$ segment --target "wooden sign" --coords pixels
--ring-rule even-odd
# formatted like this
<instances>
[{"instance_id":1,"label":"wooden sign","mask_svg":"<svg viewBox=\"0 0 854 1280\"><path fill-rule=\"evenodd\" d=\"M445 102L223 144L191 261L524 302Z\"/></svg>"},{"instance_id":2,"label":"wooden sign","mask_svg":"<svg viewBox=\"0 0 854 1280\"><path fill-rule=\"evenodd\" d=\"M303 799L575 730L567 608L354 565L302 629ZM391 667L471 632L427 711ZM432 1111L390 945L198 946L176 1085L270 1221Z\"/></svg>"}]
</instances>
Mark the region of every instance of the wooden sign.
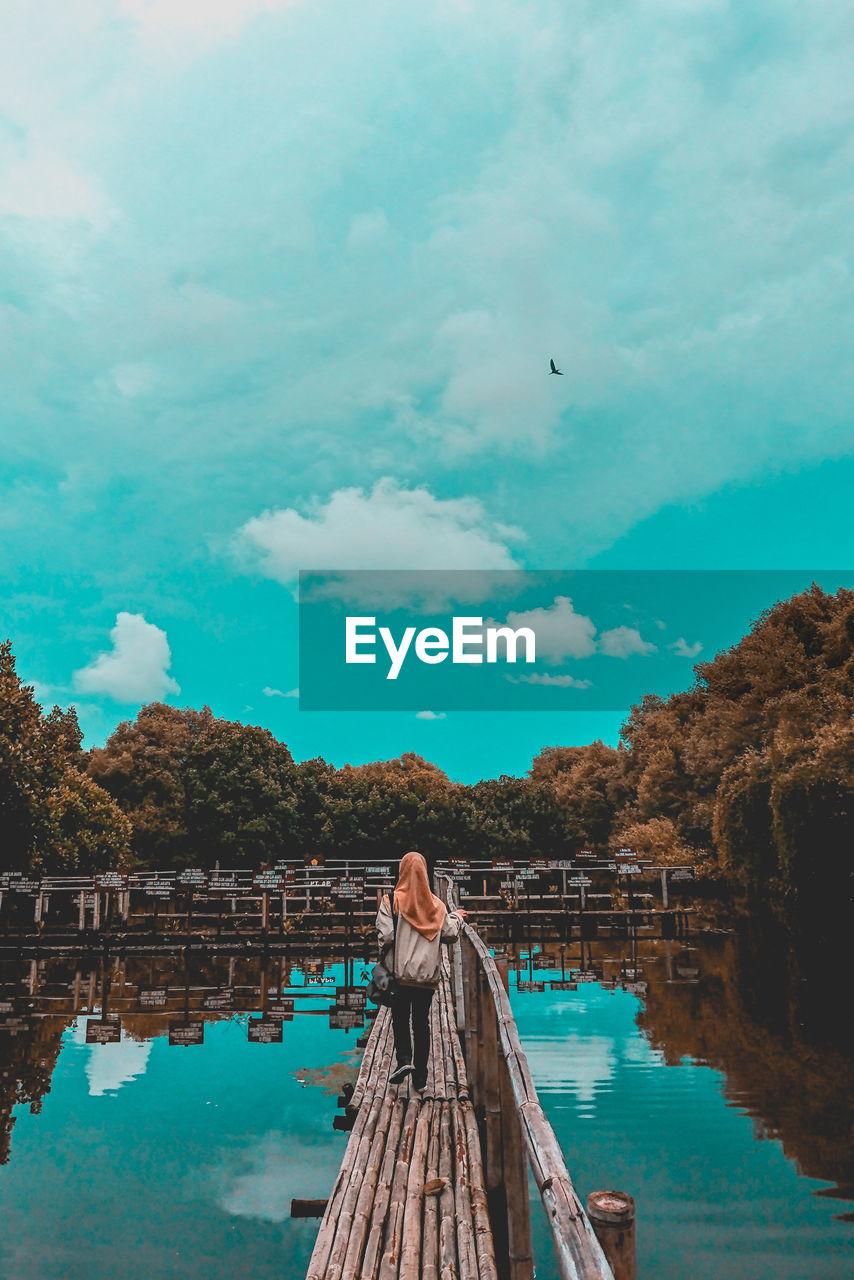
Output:
<instances>
[{"instance_id":1,"label":"wooden sign","mask_svg":"<svg viewBox=\"0 0 854 1280\"><path fill-rule=\"evenodd\" d=\"M590 848L577 849L573 856L573 860L578 863L588 864L597 861L598 857L597 850Z\"/></svg>"},{"instance_id":2,"label":"wooden sign","mask_svg":"<svg viewBox=\"0 0 854 1280\"><path fill-rule=\"evenodd\" d=\"M20 1017L12 1016L0 1019L0 1033L6 1033L12 1035L16 1035L21 1031L26 1030L28 1025L24 1019Z\"/></svg>"},{"instance_id":3,"label":"wooden sign","mask_svg":"<svg viewBox=\"0 0 854 1280\"><path fill-rule=\"evenodd\" d=\"M572 979L579 983L591 983L599 981L600 975L596 970L578 970L573 972Z\"/></svg>"},{"instance_id":4,"label":"wooden sign","mask_svg":"<svg viewBox=\"0 0 854 1280\"><path fill-rule=\"evenodd\" d=\"M338 880L331 878L315 878L313 877L306 882L306 887L312 890L331 889L335 888L338 884Z\"/></svg>"},{"instance_id":5,"label":"wooden sign","mask_svg":"<svg viewBox=\"0 0 854 1280\"><path fill-rule=\"evenodd\" d=\"M469 858L461 857L450 857L448 860L449 865L452 869L469 871L471 868L471 861Z\"/></svg>"},{"instance_id":6,"label":"wooden sign","mask_svg":"<svg viewBox=\"0 0 854 1280\"><path fill-rule=\"evenodd\" d=\"M545 990L545 981L518 981L516 988L519 992L527 993L534 992L541 992Z\"/></svg>"},{"instance_id":7,"label":"wooden sign","mask_svg":"<svg viewBox=\"0 0 854 1280\"><path fill-rule=\"evenodd\" d=\"M504 871L513 870L515 863L514 859L492 858L492 868L495 870L502 870Z\"/></svg>"},{"instance_id":8,"label":"wooden sign","mask_svg":"<svg viewBox=\"0 0 854 1280\"><path fill-rule=\"evenodd\" d=\"M550 983L550 989L554 991L577 991L577 982L569 980L557 980Z\"/></svg>"},{"instance_id":9,"label":"wooden sign","mask_svg":"<svg viewBox=\"0 0 854 1280\"><path fill-rule=\"evenodd\" d=\"M277 1019L281 1021L292 1021L294 1016L294 999L283 998L270 1001L264 1011L264 1016L269 1019Z\"/></svg>"},{"instance_id":10,"label":"wooden sign","mask_svg":"<svg viewBox=\"0 0 854 1280\"><path fill-rule=\"evenodd\" d=\"M186 868L178 873L177 880L178 884L183 888L199 891L203 891L207 890L209 882L209 876L207 871L201 868Z\"/></svg>"},{"instance_id":11,"label":"wooden sign","mask_svg":"<svg viewBox=\"0 0 854 1280\"><path fill-rule=\"evenodd\" d=\"M141 1007L146 1008L161 1008L166 1006L168 994L166 988L160 988L146 989L140 988L138 992L138 1002Z\"/></svg>"},{"instance_id":12,"label":"wooden sign","mask_svg":"<svg viewBox=\"0 0 854 1280\"><path fill-rule=\"evenodd\" d=\"M381 864L370 864L364 868L365 875L374 876L378 876L382 878L390 878L392 874L390 865Z\"/></svg>"},{"instance_id":13,"label":"wooden sign","mask_svg":"<svg viewBox=\"0 0 854 1280\"><path fill-rule=\"evenodd\" d=\"M248 1023L248 1043L270 1044L283 1042L283 1024L281 1019L270 1019L263 1017L259 1019L250 1019Z\"/></svg>"},{"instance_id":14,"label":"wooden sign","mask_svg":"<svg viewBox=\"0 0 854 1280\"><path fill-rule=\"evenodd\" d=\"M119 1043L121 1039L121 1019L111 1014L105 1019L88 1019L86 1026L86 1044L110 1044Z\"/></svg>"},{"instance_id":15,"label":"wooden sign","mask_svg":"<svg viewBox=\"0 0 854 1280\"><path fill-rule=\"evenodd\" d=\"M500 883L500 888L510 890L515 889L517 882L513 879L509 879L507 880L502 880Z\"/></svg>"},{"instance_id":16,"label":"wooden sign","mask_svg":"<svg viewBox=\"0 0 854 1280\"><path fill-rule=\"evenodd\" d=\"M0 999L0 1014L9 1014L13 1012L14 1004L12 1000L6 999Z\"/></svg>"},{"instance_id":17,"label":"wooden sign","mask_svg":"<svg viewBox=\"0 0 854 1280\"><path fill-rule=\"evenodd\" d=\"M24 877L12 879L9 885L9 889L14 892L31 895L39 894L40 890L40 880L25 878Z\"/></svg>"},{"instance_id":18,"label":"wooden sign","mask_svg":"<svg viewBox=\"0 0 854 1280\"><path fill-rule=\"evenodd\" d=\"M170 1046L180 1046L201 1045L204 1041L204 1022L200 1020L181 1020L169 1022L168 1041Z\"/></svg>"},{"instance_id":19,"label":"wooden sign","mask_svg":"<svg viewBox=\"0 0 854 1280\"><path fill-rule=\"evenodd\" d=\"M548 864L550 870L571 871L573 865L571 860L567 859L551 859Z\"/></svg>"},{"instance_id":20,"label":"wooden sign","mask_svg":"<svg viewBox=\"0 0 854 1280\"><path fill-rule=\"evenodd\" d=\"M693 881L695 878L695 872L693 867L678 867L668 873L671 882L688 881Z\"/></svg>"},{"instance_id":21,"label":"wooden sign","mask_svg":"<svg viewBox=\"0 0 854 1280\"><path fill-rule=\"evenodd\" d=\"M515 872L517 880L531 880L539 878L539 871L528 869L522 869Z\"/></svg>"},{"instance_id":22,"label":"wooden sign","mask_svg":"<svg viewBox=\"0 0 854 1280\"><path fill-rule=\"evenodd\" d=\"M336 988L336 1009L364 1010L366 1006L367 993L364 987L345 988Z\"/></svg>"},{"instance_id":23,"label":"wooden sign","mask_svg":"<svg viewBox=\"0 0 854 1280\"><path fill-rule=\"evenodd\" d=\"M105 892L116 891L125 891L128 887L129 881L129 877L128 873L113 871L109 871L94 875L94 883L97 890Z\"/></svg>"},{"instance_id":24,"label":"wooden sign","mask_svg":"<svg viewBox=\"0 0 854 1280\"><path fill-rule=\"evenodd\" d=\"M570 885L584 887L588 887L592 885L592 881L588 876L582 875L575 875L570 877L569 882Z\"/></svg>"},{"instance_id":25,"label":"wooden sign","mask_svg":"<svg viewBox=\"0 0 854 1280\"><path fill-rule=\"evenodd\" d=\"M544 872L551 869L551 864L548 858L531 858L529 861L530 868L539 872Z\"/></svg>"},{"instance_id":26,"label":"wooden sign","mask_svg":"<svg viewBox=\"0 0 854 1280\"><path fill-rule=\"evenodd\" d=\"M336 890L337 895L343 898L356 899L360 899L364 897L365 885L365 881L363 877L341 877L338 882Z\"/></svg>"},{"instance_id":27,"label":"wooden sign","mask_svg":"<svg viewBox=\"0 0 854 1280\"><path fill-rule=\"evenodd\" d=\"M622 984L623 990L629 993L637 995L643 995L647 993L648 985L647 981L627 981Z\"/></svg>"},{"instance_id":28,"label":"wooden sign","mask_svg":"<svg viewBox=\"0 0 854 1280\"><path fill-rule=\"evenodd\" d=\"M204 1009L210 1011L229 1011L233 1009L234 1005L234 991L230 988L225 988L221 990L205 994L202 998L201 1004Z\"/></svg>"},{"instance_id":29,"label":"wooden sign","mask_svg":"<svg viewBox=\"0 0 854 1280\"><path fill-rule=\"evenodd\" d=\"M163 877L158 877L149 880L145 883L144 890L147 896L162 898L168 898L172 896L175 888L174 880Z\"/></svg>"},{"instance_id":30,"label":"wooden sign","mask_svg":"<svg viewBox=\"0 0 854 1280\"><path fill-rule=\"evenodd\" d=\"M223 876L213 871L210 876L208 887L208 892L213 895L228 896L236 896L243 891L234 876Z\"/></svg>"},{"instance_id":31,"label":"wooden sign","mask_svg":"<svg viewBox=\"0 0 854 1280\"><path fill-rule=\"evenodd\" d=\"M330 1029L342 1029L363 1028L365 1019L362 1012L352 1010L336 1009L330 1009L329 1020L329 1025Z\"/></svg>"},{"instance_id":32,"label":"wooden sign","mask_svg":"<svg viewBox=\"0 0 854 1280\"><path fill-rule=\"evenodd\" d=\"M277 871L258 871L253 876L253 887L264 892L279 892L283 887L285 882L282 874Z\"/></svg>"}]
</instances>

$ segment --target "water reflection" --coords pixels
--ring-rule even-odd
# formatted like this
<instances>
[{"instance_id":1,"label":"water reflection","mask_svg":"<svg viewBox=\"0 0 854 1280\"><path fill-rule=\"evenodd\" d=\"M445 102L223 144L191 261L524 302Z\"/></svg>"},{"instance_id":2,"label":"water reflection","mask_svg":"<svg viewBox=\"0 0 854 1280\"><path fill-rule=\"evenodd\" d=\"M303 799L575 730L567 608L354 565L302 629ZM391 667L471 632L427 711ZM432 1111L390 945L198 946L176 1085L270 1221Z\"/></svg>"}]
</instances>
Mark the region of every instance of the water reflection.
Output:
<instances>
[{"instance_id":1,"label":"water reflection","mask_svg":"<svg viewBox=\"0 0 854 1280\"><path fill-rule=\"evenodd\" d=\"M361 982L362 963L342 959L195 953L0 960L0 1161L0 1211L15 1229L0 1246L0 1269L23 1280L54 1274L111 1278L120 1256L126 1277L205 1272L209 1280L301 1274L317 1224L288 1219L291 1197L325 1197L334 1181L346 1137L331 1130L337 1092L356 1075L366 1015L352 989ZM840 958L798 949L766 928L758 934L705 936L687 943L638 938L538 942L507 953L513 1001L535 1079L582 1193L614 1180L639 1193L647 1271L667 1280L695 1272L748 1280L773 1274L836 1277L843 1246L830 1228L851 1240L851 1226L831 1221L849 1212L854 1178L851 1026L834 979ZM756 1158L772 1138L805 1181L798 1199L784 1170ZM92 1241L92 1221L103 1211L113 1224L111 1237ZM180 1047L173 1031L201 1024L199 1042Z\"/></svg>"}]
</instances>

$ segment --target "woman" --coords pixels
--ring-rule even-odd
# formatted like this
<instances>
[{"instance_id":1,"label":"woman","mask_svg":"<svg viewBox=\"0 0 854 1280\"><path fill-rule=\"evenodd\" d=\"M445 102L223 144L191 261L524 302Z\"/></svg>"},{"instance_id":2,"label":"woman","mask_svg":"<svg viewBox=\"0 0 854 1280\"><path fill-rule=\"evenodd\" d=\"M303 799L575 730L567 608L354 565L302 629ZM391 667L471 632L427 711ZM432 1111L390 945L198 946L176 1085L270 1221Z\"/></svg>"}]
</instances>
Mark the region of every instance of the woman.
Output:
<instances>
[{"instance_id":1,"label":"woman","mask_svg":"<svg viewBox=\"0 0 854 1280\"><path fill-rule=\"evenodd\" d=\"M393 911L397 918L396 929L388 896L384 895L376 920L381 956L385 949L396 943L388 964L396 979L398 993L391 1005L397 1066L390 1078L390 1083L399 1084L411 1073L414 1089L421 1091L426 1087L430 1042L429 1016L432 998L440 980L442 943L456 940L467 913L463 910L448 912L443 902L431 892L426 861L420 853L408 852L401 861L398 881L393 896Z\"/></svg>"}]
</instances>

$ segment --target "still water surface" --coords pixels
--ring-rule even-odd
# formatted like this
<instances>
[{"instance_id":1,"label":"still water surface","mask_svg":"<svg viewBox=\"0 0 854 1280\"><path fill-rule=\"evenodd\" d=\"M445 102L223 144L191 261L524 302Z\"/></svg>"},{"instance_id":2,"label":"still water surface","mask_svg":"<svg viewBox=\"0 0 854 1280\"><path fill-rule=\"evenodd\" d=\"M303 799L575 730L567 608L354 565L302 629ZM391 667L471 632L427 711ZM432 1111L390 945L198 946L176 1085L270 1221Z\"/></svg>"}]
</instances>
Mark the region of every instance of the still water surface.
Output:
<instances>
[{"instance_id":1,"label":"still water surface","mask_svg":"<svg viewBox=\"0 0 854 1280\"><path fill-rule=\"evenodd\" d=\"M73 964L41 963L32 1007L17 1034L0 1034L0 1109L6 1162L0 1168L0 1273L11 1280L101 1280L191 1276L214 1280L302 1276L317 1223L289 1219L291 1197L324 1197L332 1185L347 1136L331 1129L340 1083L356 1076L358 1032L330 1029L324 987L300 988L304 978L296 967L275 979L315 997L297 1000L297 1018L284 1024L282 1044L248 1043L246 1014L225 1014L206 1022L203 1046L169 1047L164 1013L128 1013L127 992L163 984L172 1001L206 983L226 984L222 958L177 974L171 961L128 962L111 987L110 1007L123 1012L122 1040L112 1045L86 1045L86 1016L62 1013L74 980ZM852 1196L851 1058L826 1038L826 1018L814 1027L801 1015L816 1004L772 966L757 1016L754 963L731 938L713 937L686 954L675 944L641 942L632 958L625 943L595 942L584 961L608 982L625 962L641 965L648 990L640 995L591 981L574 991L510 992L536 1083L580 1193L609 1186L634 1193L639 1207L639 1275L660 1280L712 1277L728 1280L842 1280L854 1271ZM1 962L0 996L23 1008L31 971L25 963ZM539 1278L555 1280L549 1242L538 1199L531 1206ZM235 985L258 988L257 962L242 960ZM558 970L536 969L534 979L560 978ZM341 982L339 965L325 974Z\"/></svg>"}]
</instances>

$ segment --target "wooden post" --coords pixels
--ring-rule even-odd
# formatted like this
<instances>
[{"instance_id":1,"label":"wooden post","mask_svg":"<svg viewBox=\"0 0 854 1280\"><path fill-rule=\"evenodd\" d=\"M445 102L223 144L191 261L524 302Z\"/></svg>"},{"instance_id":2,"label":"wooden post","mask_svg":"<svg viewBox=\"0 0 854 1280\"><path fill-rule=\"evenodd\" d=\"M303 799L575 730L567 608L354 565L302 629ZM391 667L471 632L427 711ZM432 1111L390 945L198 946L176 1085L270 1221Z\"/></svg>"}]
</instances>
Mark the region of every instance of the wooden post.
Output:
<instances>
[{"instance_id":1,"label":"wooden post","mask_svg":"<svg viewBox=\"0 0 854 1280\"><path fill-rule=\"evenodd\" d=\"M100 912L101 896L100 892L96 888L94 895L93 922L93 928L97 930L100 925Z\"/></svg>"},{"instance_id":2,"label":"wooden post","mask_svg":"<svg viewBox=\"0 0 854 1280\"><path fill-rule=\"evenodd\" d=\"M664 909L668 909L669 905L667 878L667 872L666 868L662 868L660 873L661 879L662 905Z\"/></svg>"},{"instance_id":3,"label":"wooden post","mask_svg":"<svg viewBox=\"0 0 854 1280\"><path fill-rule=\"evenodd\" d=\"M636 1214L634 1197L625 1193L609 1190L592 1192L587 1199L587 1214L616 1280L637 1280L636 1238L635 1225Z\"/></svg>"},{"instance_id":4,"label":"wooden post","mask_svg":"<svg viewBox=\"0 0 854 1280\"><path fill-rule=\"evenodd\" d=\"M79 916L78 925L79 931L84 931L86 923L86 892L82 888L79 894Z\"/></svg>"}]
</instances>

